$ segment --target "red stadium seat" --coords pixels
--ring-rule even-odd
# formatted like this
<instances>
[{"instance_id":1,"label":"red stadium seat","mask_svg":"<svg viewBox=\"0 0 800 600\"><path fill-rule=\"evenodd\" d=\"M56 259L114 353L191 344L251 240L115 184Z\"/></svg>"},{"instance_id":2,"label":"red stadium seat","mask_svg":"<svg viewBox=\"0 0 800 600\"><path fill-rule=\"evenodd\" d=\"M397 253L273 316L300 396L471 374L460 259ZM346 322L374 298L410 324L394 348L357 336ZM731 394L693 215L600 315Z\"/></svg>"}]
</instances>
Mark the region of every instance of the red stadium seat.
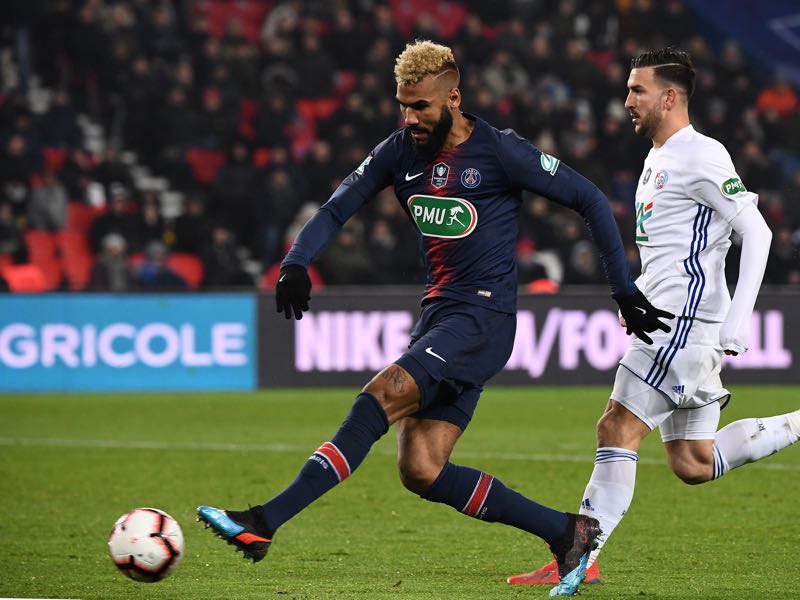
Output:
<instances>
[{"instance_id":1,"label":"red stadium seat","mask_svg":"<svg viewBox=\"0 0 800 600\"><path fill-rule=\"evenodd\" d=\"M41 270L34 264L29 263L17 265L8 265L2 268L2 275L9 287L10 291L17 293L40 293L48 290L47 283Z\"/></svg>"},{"instance_id":2,"label":"red stadium seat","mask_svg":"<svg viewBox=\"0 0 800 600\"><path fill-rule=\"evenodd\" d=\"M192 169L196 180L200 183L206 185L210 185L215 179L218 171L225 162L226 158L224 153L220 151L200 148L192 148L187 150L186 155L186 159Z\"/></svg>"},{"instance_id":3,"label":"red stadium seat","mask_svg":"<svg viewBox=\"0 0 800 600\"><path fill-rule=\"evenodd\" d=\"M54 290L60 285L62 278L62 265L57 246L57 234L48 231L29 229L24 234L30 257L30 262L38 267L44 277L47 290Z\"/></svg>"},{"instance_id":4,"label":"red stadium seat","mask_svg":"<svg viewBox=\"0 0 800 600\"><path fill-rule=\"evenodd\" d=\"M166 262L167 266L184 280L190 289L197 289L202 282L204 274L204 267L202 261L194 254L177 252L169 255Z\"/></svg>"},{"instance_id":5,"label":"red stadium seat","mask_svg":"<svg viewBox=\"0 0 800 600\"><path fill-rule=\"evenodd\" d=\"M254 139L255 135L255 131L253 122L258 110L258 101L254 99L243 99L240 104L240 112L239 133L248 139Z\"/></svg>"},{"instance_id":6,"label":"red stadium seat","mask_svg":"<svg viewBox=\"0 0 800 600\"><path fill-rule=\"evenodd\" d=\"M79 202L69 202L67 208L67 219L66 230L75 232L86 233L88 232L94 219L104 210Z\"/></svg>"},{"instance_id":7,"label":"red stadium seat","mask_svg":"<svg viewBox=\"0 0 800 600\"><path fill-rule=\"evenodd\" d=\"M76 291L84 289L88 284L94 259L89 248L87 237L82 233L73 231L63 231L59 233L58 240L63 260L63 270L70 290Z\"/></svg>"},{"instance_id":8,"label":"red stadium seat","mask_svg":"<svg viewBox=\"0 0 800 600\"><path fill-rule=\"evenodd\" d=\"M69 155L69 151L65 148L49 147L45 147L43 150L43 154L46 170L59 171L66 161Z\"/></svg>"}]
</instances>

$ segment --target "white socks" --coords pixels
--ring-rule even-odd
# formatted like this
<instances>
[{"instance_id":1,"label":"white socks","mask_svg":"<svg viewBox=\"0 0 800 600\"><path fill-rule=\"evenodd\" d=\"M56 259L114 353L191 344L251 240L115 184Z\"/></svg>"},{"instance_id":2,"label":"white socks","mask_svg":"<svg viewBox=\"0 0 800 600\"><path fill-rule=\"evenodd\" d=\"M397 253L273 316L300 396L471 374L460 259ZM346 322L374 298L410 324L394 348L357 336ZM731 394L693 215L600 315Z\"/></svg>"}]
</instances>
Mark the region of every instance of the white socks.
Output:
<instances>
[{"instance_id":1,"label":"white socks","mask_svg":"<svg viewBox=\"0 0 800 600\"><path fill-rule=\"evenodd\" d=\"M638 457L638 453L621 448L605 447L597 449L594 469L583 496L579 513L598 519L603 533L598 540L599 546L590 555L588 566L592 565L604 544L629 507L633 497Z\"/></svg>"},{"instance_id":2,"label":"white socks","mask_svg":"<svg viewBox=\"0 0 800 600\"><path fill-rule=\"evenodd\" d=\"M603 546L628 509L633 498L636 474L637 453L623 448L604 447L597 449L594 469L585 490L579 513L598 519L603 533L598 540L599 546L590 555L588 566L593 564ZM716 433L713 447L714 479L739 466L765 458L800 440L800 410L788 414L760 419L753 418L740 420L728 425Z\"/></svg>"},{"instance_id":3,"label":"white socks","mask_svg":"<svg viewBox=\"0 0 800 600\"><path fill-rule=\"evenodd\" d=\"M800 437L800 410L788 414L765 418L753 418L736 421L717 431L714 442L714 467L713 478L717 479L732 469L748 463L757 461L771 455L788 446L797 442Z\"/></svg>"}]
</instances>

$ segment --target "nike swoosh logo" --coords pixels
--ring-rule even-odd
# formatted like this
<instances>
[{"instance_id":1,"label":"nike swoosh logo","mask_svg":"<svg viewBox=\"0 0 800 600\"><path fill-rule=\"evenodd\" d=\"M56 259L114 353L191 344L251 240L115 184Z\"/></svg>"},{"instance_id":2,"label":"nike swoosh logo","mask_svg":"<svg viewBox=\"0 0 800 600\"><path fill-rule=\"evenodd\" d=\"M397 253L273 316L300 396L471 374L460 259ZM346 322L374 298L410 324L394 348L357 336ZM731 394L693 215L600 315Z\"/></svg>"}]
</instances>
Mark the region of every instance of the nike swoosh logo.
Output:
<instances>
[{"instance_id":1,"label":"nike swoosh logo","mask_svg":"<svg viewBox=\"0 0 800 600\"><path fill-rule=\"evenodd\" d=\"M286 274L282 275L281 275L278 281L278 282L282 282L286 277Z\"/></svg>"},{"instance_id":2,"label":"nike swoosh logo","mask_svg":"<svg viewBox=\"0 0 800 600\"><path fill-rule=\"evenodd\" d=\"M424 172L416 173L418 174L411 175L407 172L405 176L405 181L410 181L419 177L424 174Z\"/></svg>"},{"instance_id":3,"label":"nike swoosh logo","mask_svg":"<svg viewBox=\"0 0 800 600\"><path fill-rule=\"evenodd\" d=\"M641 312L642 314L646 314L647 310L638 306L634 306L634 308L635 308Z\"/></svg>"},{"instance_id":4,"label":"nike swoosh logo","mask_svg":"<svg viewBox=\"0 0 800 600\"><path fill-rule=\"evenodd\" d=\"M432 347L426 347L425 352L435 357L444 362L446 362L446 361L443 357L436 353L432 350Z\"/></svg>"}]
</instances>

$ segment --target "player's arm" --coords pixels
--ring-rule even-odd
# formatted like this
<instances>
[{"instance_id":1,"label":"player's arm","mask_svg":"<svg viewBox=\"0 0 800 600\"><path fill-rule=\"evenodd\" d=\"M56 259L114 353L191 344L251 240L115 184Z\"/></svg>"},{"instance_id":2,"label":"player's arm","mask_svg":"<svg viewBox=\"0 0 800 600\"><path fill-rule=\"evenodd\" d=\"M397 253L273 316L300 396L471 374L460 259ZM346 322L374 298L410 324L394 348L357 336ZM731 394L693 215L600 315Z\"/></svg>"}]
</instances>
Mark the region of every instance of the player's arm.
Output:
<instances>
[{"instance_id":1,"label":"player's arm","mask_svg":"<svg viewBox=\"0 0 800 600\"><path fill-rule=\"evenodd\" d=\"M720 345L727 354L736 355L747 351L749 343L750 323L752 313L765 270L772 237L771 231L757 208L758 196L746 190L735 170L727 152L720 147L711 156L710 160L702 164L689 183L689 190L699 202L719 212L742 238L742 246L738 279L734 295L726 317L720 329Z\"/></svg>"},{"instance_id":2,"label":"player's arm","mask_svg":"<svg viewBox=\"0 0 800 600\"><path fill-rule=\"evenodd\" d=\"M669 332L671 328L659 319L674 318L672 314L653 307L636 286L632 278L619 231L607 198L593 183L553 157L542 153L529 142L513 134L504 132L500 145L500 158L512 185L534 192L577 212L582 216L599 251L603 267L611 288L612 296L617 302L626 324L627 333L633 333L648 344L653 340L646 334L657 329Z\"/></svg>"},{"instance_id":3,"label":"player's arm","mask_svg":"<svg viewBox=\"0 0 800 600\"><path fill-rule=\"evenodd\" d=\"M278 312L284 312L286 318L290 319L293 314L296 319L301 319L303 312L309 310L311 283L307 273L307 267L331 242L339 232L344 224L362 205L390 183L392 156L388 141L384 141L370 153L360 166L343 181L325 204L308 221L294 240L291 248L282 262L280 275L276 287L276 307Z\"/></svg>"},{"instance_id":4,"label":"player's arm","mask_svg":"<svg viewBox=\"0 0 800 600\"><path fill-rule=\"evenodd\" d=\"M731 305L720 332L720 343L725 353L734 355L748 351L750 324L752 313L765 270L772 237L771 231L757 208L751 205L744 208L730 223L732 227L742 238L742 246L738 279Z\"/></svg>"}]
</instances>

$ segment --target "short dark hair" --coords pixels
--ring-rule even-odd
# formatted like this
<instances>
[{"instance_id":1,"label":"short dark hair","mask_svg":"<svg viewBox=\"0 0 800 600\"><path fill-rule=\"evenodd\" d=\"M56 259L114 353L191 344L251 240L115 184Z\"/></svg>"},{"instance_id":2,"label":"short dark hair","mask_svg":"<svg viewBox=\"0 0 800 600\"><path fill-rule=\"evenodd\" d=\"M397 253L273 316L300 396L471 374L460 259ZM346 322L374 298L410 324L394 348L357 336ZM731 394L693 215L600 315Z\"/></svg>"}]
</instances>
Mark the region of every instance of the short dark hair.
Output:
<instances>
[{"instance_id":1,"label":"short dark hair","mask_svg":"<svg viewBox=\"0 0 800 600\"><path fill-rule=\"evenodd\" d=\"M687 99L691 97L695 87L696 73L690 55L686 52L680 51L670 47L642 53L631 61L631 68L654 67L655 75L662 80L678 87L686 94Z\"/></svg>"}]
</instances>

